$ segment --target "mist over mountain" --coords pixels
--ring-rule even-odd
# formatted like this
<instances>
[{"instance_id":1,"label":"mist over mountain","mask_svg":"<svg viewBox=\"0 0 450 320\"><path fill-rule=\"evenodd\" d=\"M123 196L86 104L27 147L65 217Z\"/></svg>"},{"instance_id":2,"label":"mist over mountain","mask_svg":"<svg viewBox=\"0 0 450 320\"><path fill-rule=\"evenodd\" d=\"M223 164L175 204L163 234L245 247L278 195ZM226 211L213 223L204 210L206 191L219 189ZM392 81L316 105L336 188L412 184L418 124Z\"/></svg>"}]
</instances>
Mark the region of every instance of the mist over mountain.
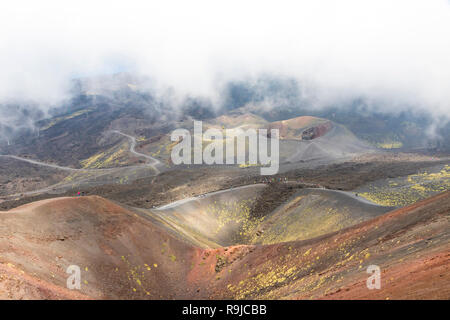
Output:
<instances>
[{"instance_id":1,"label":"mist over mountain","mask_svg":"<svg viewBox=\"0 0 450 320\"><path fill-rule=\"evenodd\" d=\"M374 101L366 97L348 97L340 100L322 101L311 87L304 86L293 78L262 75L255 80L245 80L229 82L222 86L215 99L205 96L179 96L174 88L162 91L155 88L149 77L138 76L128 73L73 79L69 98L59 104L43 108L38 105L5 104L0 106L2 123L0 128L1 144L5 145L19 138L23 141L43 133L39 129L44 127L48 118L61 117L82 110L88 110L85 116L92 117L96 112L99 117L105 117L99 123L109 124L115 119L128 115L142 119L149 125L167 122L166 131L173 127L169 123L186 119L207 120L231 112L250 112L260 116L268 121L277 121L305 115L326 118L345 125L359 137L374 144L379 143L398 141L406 148L418 148L438 146L448 148L450 139L450 124L446 116L438 119L428 112L407 105L393 106L388 113L390 101Z\"/></svg>"},{"instance_id":2,"label":"mist over mountain","mask_svg":"<svg viewBox=\"0 0 450 320\"><path fill-rule=\"evenodd\" d=\"M287 109L305 105L309 108L346 107L362 100L369 111L379 113L424 112L434 120L433 131L448 121L450 94L450 3L445 0L356 1L283 1L275 7L271 1L231 1L221 5L201 0L189 2L169 1L159 4L131 1L126 5L84 1L76 1L64 4L48 0L38 3L16 3L0 11L0 28L15 31L4 33L0 36L1 58L0 88L1 120L5 125L8 111L17 120L14 109L6 106L34 104L45 114L54 107L76 97L73 93L73 79L82 79L80 88L85 92L125 101L124 97L136 88L121 86L139 78L140 89L163 103L203 118L212 115L205 110L239 108L249 103L257 104L261 107ZM205 109L199 114L191 110ZM111 74L133 74L117 76Z\"/></svg>"}]
</instances>

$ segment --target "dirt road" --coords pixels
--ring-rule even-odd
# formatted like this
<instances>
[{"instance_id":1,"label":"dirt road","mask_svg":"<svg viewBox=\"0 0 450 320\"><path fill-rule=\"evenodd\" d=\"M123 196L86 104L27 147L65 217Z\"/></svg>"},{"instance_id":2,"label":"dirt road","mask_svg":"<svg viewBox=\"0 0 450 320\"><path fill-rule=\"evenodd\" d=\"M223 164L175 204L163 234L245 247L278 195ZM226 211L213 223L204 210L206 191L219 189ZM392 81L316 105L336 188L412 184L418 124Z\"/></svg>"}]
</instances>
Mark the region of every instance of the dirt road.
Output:
<instances>
[{"instance_id":1,"label":"dirt road","mask_svg":"<svg viewBox=\"0 0 450 320\"><path fill-rule=\"evenodd\" d=\"M58 165L35 160L13 155L0 155L0 157L6 157L21 161L27 162L33 164L52 168L60 170L69 171L79 172L108 171L112 171L118 168L98 168L94 169L80 168L75 168L63 166ZM125 134L117 130L112 130L111 132L117 133L128 138L131 142L129 151L134 154L138 156L143 157L152 161L151 163L147 163L143 165L137 166L130 166L118 167L122 169L125 168L135 168L145 166L149 166L153 168L156 173L156 175L160 173L160 170L156 166L162 164L159 160L147 155L140 153L135 150L136 142L135 137Z\"/></svg>"},{"instance_id":2,"label":"dirt road","mask_svg":"<svg viewBox=\"0 0 450 320\"><path fill-rule=\"evenodd\" d=\"M255 186L265 185L267 184L252 184L250 185L241 186L237 187L234 187L218 191L208 193L175 201L155 208L155 210L161 210L170 209L181 205L189 202L201 199L215 195L231 191L236 190L247 188ZM340 190L327 189L323 188L306 188L306 190L318 190L316 189L322 190L325 192L335 193L339 193L343 194L360 202L371 205L376 206L380 206L380 205L357 195L353 192L349 192Z\"/></svg>"},{"instance_id":3,"label":"dirt road","mask_svg":"<svg viewBox=\"0 0 450 320\"><path fill-rule=\"evenodd\" d=\"M117 130L113 130L109 132L120 134L130 140L130 153L137 155L137 156L145 158L152 161L141 165L125 166L121 167L105 168L75 168L53 164L31 159L26 158L14 155L0 155L0 157L5 157L41 166L48 167L59 170L74 172L84 172L89 173L96 172L100 172L103 174L113 174L118 170L138 168L147 167L151 167L155 171L155 175L158 175L161 171L156 167L162 163L157 159L145 154L137 152L135 149L137 143L136 138L127 134L121 132ZM41 189L18 193L16 194L8 195L3 198L8 198L20 196L27 195L27 196L45 192L49 192L55 189L55 187L64 187L64 185L59 184L57 185L52 185ZM71 182L66 185L73 185L73 182Z\"/></svg>"},{"instance_id":4,"label":"dirt road","mask_svg":"<svg viewBox=\"0 0 450 320\"><path fill-rule=\"evenodd\" d=\"M250 184L252 185L247 185L238 187L234 187L218 191L208 193L192 197L187 198L172 202L168 204L155 208L155 210L163 210L173 208L192 201L209 197L215 195L228 192L230 191L243 189L256 186L262 186L266 184Z\"/></svg>"},{"instance_id":5,"label":"dirt road","mask_svg":"<svg viewBox=\"0 0 450 320\"><path fill-rule=\"evenodd\" d=\"M159 160L150 156L136 151L135 148L137 143L136 142L136 138L127 134L121 132L117 130L110 131L119 134L128 138L131 142L130 148L130 152L138 156L143 157L152 161L151 163L147 163L147 165L152 167L156 172L156 174L160 174L160 170L156 167L162 163Z\"/></svg>"}]
</instances>

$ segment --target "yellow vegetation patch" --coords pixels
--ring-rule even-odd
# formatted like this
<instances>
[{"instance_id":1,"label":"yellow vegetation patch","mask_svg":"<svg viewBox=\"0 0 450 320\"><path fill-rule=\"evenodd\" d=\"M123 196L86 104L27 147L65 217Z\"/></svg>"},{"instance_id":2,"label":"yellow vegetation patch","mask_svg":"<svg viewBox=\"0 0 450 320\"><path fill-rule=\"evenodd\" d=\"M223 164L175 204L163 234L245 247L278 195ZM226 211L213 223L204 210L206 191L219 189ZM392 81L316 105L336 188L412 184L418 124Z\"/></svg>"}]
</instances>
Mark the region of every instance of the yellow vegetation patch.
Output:
<instances>
[{"instance_id":1,"label":"yellow vegetation patch","mask_svg":"<svg viewBox=\"0 0 450 320\"><path fill-rule=\"evenodd\" d=\"M230 224L237 224L240 226L239 236L243 239L249 239L256 228L264 219L264 217L259 218L255 217L251 217L251 207L255 199L245 199L247 200L236 201L214 202L206 208L208 213L216 216L218 221L218 226L214 232L216 235L224 228Z\"/></svg>"},{"instance_id":2,"label":"yellow vegetation patch","mask_svg":"<svg viewBox=\"0 0 450 320\"><path fill-rule=\"evenodd\" d=\"M127 164L129 153L128 144L126 143L118 147L114 147L106 151L98 153L92 156L87 159L80 161L83 168L96 169L101 168L105 168L114 167Z\"/></svg>"},{"instance_id":3,"label":"yellow vegetation patch","mask_svg":"<svg viewBox=\"0 0 450 320\"><path fill-rule=\"evenodd\" d=\"M376 143L376 145L378 148L387 149L397 149L402 147L403 145L403 143L399 141L392 141L388 142Z\"/></svg>"},{"instance_id":4,"label":"yellow vegetation patch","mask_svg":"<svg viewBox=\"0 0 450 320\"><path fill-rule=\"evenodd\" d=\"M359 193L361 196L375 203L386 206L395 206L400 207L408 205L437 193L443 192L450 189L450 165L446 165L440 170L432 173L426 172L419 173L396 179L396 181L389 181L386 186L376 187L377 186L372 186L369 191Z\"/></svg>"},{"instance_id":5,"label":"yellow vegetation patch","mask_svg":"<svg viewBox=\"0 0 450 320\"><path fill-rule=\"evenodd\" d=\"M46 130L52 127L56 124L62 121L74 118L78 116L82 115L91 111L91 109L82 109L84 110L79 110L71 114L64 116L58 117L51 119L51 121L39 129L45 131Z\"/></svg>"},{"instance_id":6,"label":"yellow vegetation patch","mask_svg":"<svg viewBox=\"0 0 450 320\"><path fill-rule=\"evenodd\" d=\"M285 265L286 266L279 266L272 270L268 272L261 272L254 276L244 280L240 281L236 287L230 284L226 287L234 294L236 299L244 299L251 295L263 290L285 282L289 278L293 276L297 270L297 267L295 266L290 267Z\"/></svg>"}]
</instances>

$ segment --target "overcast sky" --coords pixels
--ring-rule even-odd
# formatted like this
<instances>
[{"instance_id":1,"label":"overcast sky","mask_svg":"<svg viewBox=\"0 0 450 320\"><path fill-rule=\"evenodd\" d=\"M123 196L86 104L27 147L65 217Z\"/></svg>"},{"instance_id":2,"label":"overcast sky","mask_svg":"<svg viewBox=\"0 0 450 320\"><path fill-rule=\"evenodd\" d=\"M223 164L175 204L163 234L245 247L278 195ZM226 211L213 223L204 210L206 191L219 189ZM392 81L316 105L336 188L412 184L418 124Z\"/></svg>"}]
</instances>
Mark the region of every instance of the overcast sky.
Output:
<instances>
[{"instance_id":1,"label":"overcast sky","mask_svg":"<svg viewBox=\"0 0 450 320\"><path fill-rule=\"evenodd\" d=\"M151 76L161 87L172 86L182 94L214 96L219 86L229 80L250 78L263 73L294 77L317 87L319 94L329 99L344 95L360 95L407 103L422 108L427 108L438 116L447 116L450 110L450 2L446 0L366 0L254 1L250 0L160 1L47 1L15 1L1 1L0 9L0 102L16 99L28 99L38 101L43 104L54 103L65 96L69 80L73 77L127 70Z\"/></svg>"}]
</instances>

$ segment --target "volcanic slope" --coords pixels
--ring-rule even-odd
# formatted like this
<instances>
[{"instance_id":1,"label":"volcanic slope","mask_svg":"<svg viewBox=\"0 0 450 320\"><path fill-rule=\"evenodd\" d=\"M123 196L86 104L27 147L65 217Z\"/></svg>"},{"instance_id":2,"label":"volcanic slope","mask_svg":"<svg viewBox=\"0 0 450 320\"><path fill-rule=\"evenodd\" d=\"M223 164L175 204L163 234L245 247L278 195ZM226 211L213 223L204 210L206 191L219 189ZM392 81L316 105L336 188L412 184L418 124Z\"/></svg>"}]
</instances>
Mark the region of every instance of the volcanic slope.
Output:
<instances>
[{"instance_id":1,"label":"volcanic slope","mask_svg":"<svg viewBox=\"0 0 450 320\"><path fill-rule=\"evenodd\" d=\"M450 190L404 208L398 209L357 225L313 239L268 245L261 245L219 249L205 251L203 262L216 265L215 271L201 273L201 277L197 277L197 281L204 283L212 282L210 288L215 298L256 299L450 299L450 270L448 266L450 262ZM365 284L370 275L366 272L369 265L379 266L381 273L381 289L369 290ZM190 272L198 272L202 269L198 267Z\"/></svg>"},{"instance_id":2,"label":"volcanic slope","mask_svg":"<svg viewBox=\"0 0 450 320\"><path fill-rule=\"evenodd\" d=\"M251 242L255 243L270 244L289 241L300 240L305 240L332 232L340 230L383 214L393 209L393 207L381 206L370 202L349 192L335 190L319 189L302 189L294 194L292 198L272 213L265 218L251 236Z\"/></svg>"},{"instance_id":3,"label":"volcanic slope","mask_svg":"<svg viewBox=\"0 0 450 320\"><path fill-rule=\"evenodd\" d=\"M347 129L343 126L335 123L331 123L331 128L319 136L310 140L289 140L290 144L285 143L280 145L280 153L284 154L283 150L285 145L295 151L286 157L285 161L293 163L294 162L299 162L321 160L325 160L332 161L341 158L352 157L369 152L374 152L375 149L356 137Z\"/></svg>"},{"instance_id":4,"label":"volcanic slope","mask_svg":"<svg viewBox=\"0 0 450 320\"><path fill-rule=\"evenodd\" d=\"M159 222L162 226L173 232L188 242L200 247L209 248L232 245L238 243L242 243L242 235L256 227L263 220L251 217L250 211L258 196L267 185L261 184L255 184L246 186L233 188L175 202L152 210L138 209L147 214L157 223Z\"/></svg>"},{"instance_id":5,"label":"volcanic slope","mask_svg":"<svg viewBox=\"0 0 450 320\"><path fill-rule=\"evenodd\" d=\"M263 119L250 113L231 113L204 122L203 131L212 128L221 130L223 143L228 142L236 137L246 136L246 129L278 129L280 134L279 149L279 161L281 165L294 163L307 162L314 164L319 161L323 164L330 163L336 160L346 159L369 152L373 152L377 150L358 138L351 132L343 126L326 119L305 116L269 123ZM169 134L166 134L145 144L144 151L165 160L168 166L172 166L170 159L170 154L176 142L171 142ZM234 156L226 161L227 157L224 153L224 162L233 163ZM203 143L203 148L214 141L205 139ZM246 159L250 159L248 144L246 142ZM192 123L189 123L188 129L193 133ZM200 136L194 136L196 140L200 141ZM312 134L302 134L306 131ZM253 156L257 159L257 154Z\"/></svg>"},{"instance_id":6,"label":"volcanic slope","mask_svg":"<svg viewBox=\"0 0 450 320\"><path fill-rule=\"evenodd\" d=\"M354 298L359 299L450 298L449 242L450 191L403 208L399 209L345 229L312 239L266 245L234 245L226 247L202 249L174 237L159 226L152 223L148 216L96 196L50 199L28 204L0 214L0 298L17 299L86 299L90 298L109 299L115 298L124 299L205 299L232 298L239 299ZM77 264L81 270L81 290L66 290L66 267ZM368 265L378 265L381 269L381 290L367 290L366 283Z\"/></svg>"},{"instance_id":7,"label":"volcanic slope","mask_svg":"<svg viewBox=\"0 0 450 320\"><path fill-rule=\"evenodd\" d=\"M346 157L350 157L364 153L372 152L376 149L356 137L353 133L343 126L327 119L310 116L301 116L284 120L272 122L262 126L263 123L253 120L252 123L258 123L260 128L273 129L279 129L280 147L280 162L287 162L291 163L320 160L330 161Z\"/></svg>"},{"instance_id":8,"label":"volcanic slope","mask_svg":"<svg viewBox=\"0 0 450 320\"><path fill-rule=\"evenodd\" d=\"M0 298L19 299L48 299L89 298L112 299L120 298L133 299L187 298L194 294L187 291L186 279L185 275L189 272L190 262L197 253L197 249L172 237L138 214L97 196L50 199L28 204L6 212L0 212ZM71 265L78 265L81 270L81 291L66 289L67 274L66 269Z\"/></svg>"},{"instance_id":9,"label":"volcanic slope","mask_svg":"<svg viewBox=\"0 0 450 320\"><path fill-rule=\"evenodd\" d=\"M267 185L263 184L256 184L215 192L198 197L175 202L153 210L137 209L148 214L152 220L196 246L214 248L221 246L256 243L269 244L288 241L308 239L339 230L369 219L390 211L392 207L386 207L371 203L365 199L348 192L320 189L302 189L294 194L294 196L272 213L265 216L257 216L252 210L258 201L265 201L262 192Z\"/></svg>"}]
</instances>

